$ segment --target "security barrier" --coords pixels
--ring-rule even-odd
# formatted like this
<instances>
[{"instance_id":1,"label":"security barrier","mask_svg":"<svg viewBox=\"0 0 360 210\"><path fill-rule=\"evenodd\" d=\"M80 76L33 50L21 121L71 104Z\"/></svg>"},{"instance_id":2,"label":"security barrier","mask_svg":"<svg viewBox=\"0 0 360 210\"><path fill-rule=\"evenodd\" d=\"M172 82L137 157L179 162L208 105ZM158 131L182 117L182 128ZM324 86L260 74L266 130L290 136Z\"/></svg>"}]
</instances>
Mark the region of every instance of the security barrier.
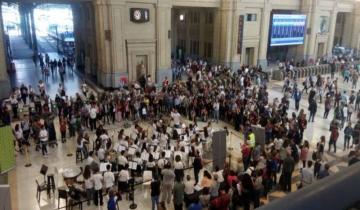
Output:
<instances>
[{"instance_id":1,"label":"security barrier","mask_svg":"<svg viewBox=\"0 0 360 210\"><path fill-rule=\"evenodd\" d=\"M326 64L322 65L315 66L301 67L297 67L292 71L290 71L286 74L292 78L303 78L307 77L311 75L316 75L321 74L321 75L330 73L331 71L331 67L329 64ZM273 75L272 79L280 81L284 80L284 79L286 72L283 70L275 70L274 72L273 70ZM340 71L341 67L341 65L339 64L337 64L336 69L336 71Z\"/></svg>"}]
</instances>

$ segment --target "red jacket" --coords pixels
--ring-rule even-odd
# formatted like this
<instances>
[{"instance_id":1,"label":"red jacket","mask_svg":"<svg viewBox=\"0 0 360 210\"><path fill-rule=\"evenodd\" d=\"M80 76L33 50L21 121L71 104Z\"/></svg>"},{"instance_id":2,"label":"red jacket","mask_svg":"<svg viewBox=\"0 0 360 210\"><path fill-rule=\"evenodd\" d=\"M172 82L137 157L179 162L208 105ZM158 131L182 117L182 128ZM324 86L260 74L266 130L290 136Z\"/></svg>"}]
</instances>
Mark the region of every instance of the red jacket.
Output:
<instances>
[{"instance_id":1,"label":"red jacket","mask_svg":"<svg viewBox=\"0 0 360 210\"><path fill-rule=\"evenodd\" d=\"M339 136L339 133L337 128L333 128L331 131L330 139L334 141L338 141L337 140Z\"/></svg>"},{"instance_id":2,"label":"red jacket","mask_svg":"<svg viewBox=\"0 0 360 210\"><path fill-rule=\"evenodd\" d=\"M221 195L213 200L211 202L211 206L218 210L228 210L228 208L230 201L230 196L226 193L222 195Z\"/></svg>"}]
</instances>

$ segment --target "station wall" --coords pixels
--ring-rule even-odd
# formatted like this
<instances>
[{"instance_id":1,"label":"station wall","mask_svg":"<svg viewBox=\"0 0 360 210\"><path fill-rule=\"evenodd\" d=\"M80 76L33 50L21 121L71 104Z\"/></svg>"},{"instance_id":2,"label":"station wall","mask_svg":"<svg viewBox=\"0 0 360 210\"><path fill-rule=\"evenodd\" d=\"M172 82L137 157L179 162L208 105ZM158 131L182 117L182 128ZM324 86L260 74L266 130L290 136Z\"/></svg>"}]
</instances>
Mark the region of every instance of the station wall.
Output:
<instances>
[{"instance_id":1,"label":"station wall","mask_svg":"<svg viewBox=\"0 0 360 210\"><path fill-rule=\"evenodd\" d=\"M185 45L187 49L191 48L190 43L192 39L199 39L199 56L205 56L205 43L211 43L212 47L211 60L235 68L245 64L266 66L271 12L284 10L307 15L307 26L304 44L291 49L288 55L297 59L313 59L331 53L334 40L337 36L335 31L339 30L336 26L336 18L338 13L346 13L347 20L343 30L352 29L343 38L347 46L357 48L359 44L359 37L360 27L354 26L356 21L360 19L359 2L351 0L220 0L96 0L95 6L98 60L98 76L101 84L106 87L119 87L119 77L125 76L130 81L136 80L144 73L150 75L153 81L160 82L166 76L171 79L171 54L180 39L186 39ZM199 30L199 25L194 24L187 26L183 34L179 33L179 25L175 25L176 17L174 17L181 8L200 11L213 11L213 26L207 25ZM130 12L132 8L148 9L150 16L150 20L142 23L133 22L130 18ZM244 18L242 46L240 52L238 46L239 18L241 14ZM328 23L326 30L319 30L324 18ZM204 20L204 16L200 16L200 23Z\"/></svg>"}]
</instances>

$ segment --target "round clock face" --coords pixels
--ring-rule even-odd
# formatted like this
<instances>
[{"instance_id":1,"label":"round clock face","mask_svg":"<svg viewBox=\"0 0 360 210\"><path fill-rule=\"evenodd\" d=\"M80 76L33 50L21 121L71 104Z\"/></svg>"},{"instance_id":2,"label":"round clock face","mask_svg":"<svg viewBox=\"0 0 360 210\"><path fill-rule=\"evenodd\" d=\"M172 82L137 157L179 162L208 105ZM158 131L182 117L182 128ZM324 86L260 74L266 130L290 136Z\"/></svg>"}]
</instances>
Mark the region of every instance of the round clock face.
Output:
<instances>
[{"instance_id":1,"label":"round clock face","mask_svg":"<svg viewBox=\"0 0 360 210\"><path fill-rule=\"evenodd\" d=\"M135 10L134 13L134 17L136 20L140 20L141 18L141 12L139 10Z\"/></svg>"}]
</instances>

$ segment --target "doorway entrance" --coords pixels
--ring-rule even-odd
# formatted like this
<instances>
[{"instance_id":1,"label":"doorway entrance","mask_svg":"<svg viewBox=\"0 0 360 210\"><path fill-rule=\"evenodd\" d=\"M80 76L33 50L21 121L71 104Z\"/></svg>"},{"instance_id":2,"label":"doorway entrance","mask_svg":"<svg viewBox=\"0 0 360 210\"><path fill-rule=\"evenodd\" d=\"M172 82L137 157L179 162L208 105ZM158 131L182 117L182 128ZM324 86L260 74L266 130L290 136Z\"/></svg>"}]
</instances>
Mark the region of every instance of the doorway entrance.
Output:
<instances>
[{"instance_id":1,"label":"doorway entrance","mask_svg":"<svg viewBox=\"0 0 360 210\"><path fill-rule=\"evenodd\" d=\"M254 51L255 51L254 47L248 47L250 48L246 48L245 57L245 65L250 65L250 66L254 65Z\"/></svg>"},{"instance_id":2,"label":"doorway entrance","mask_svg":"<svg viewBox=\"0 0 360 210\"><path fill-rule=\"evenodd\" d=\"M325 48L324 43L318 43L317 57L319 58L323 56L324 54L324 46Z\"/></svg>"},{"instance_id":3,"label":"doorway entrance","mask_svg":"<svg viewBox=\"0 0 360 210\"><path fill-rule=\"evenodd\" d=\"M148 74L148 59L147 55L137 55L136 58L136 76L138 81L139 79L139 78L145 75L146 77Z\"/></svg>"},{"instance_id":4,"label":"doorway entrance","mask_svg":"<svg viewBox=\"0 0 360 210\"><path fill-rule=\"evenodd\" d=\"M215 13L214 9L210 8L198 8L180 7L176 7L172 9L172 31L171 35L172 43L172 58L179 61L184 61L187 57L196 58L201 58L211 60L213 54L214 24Z\"/></svg>"}]
</instances>

